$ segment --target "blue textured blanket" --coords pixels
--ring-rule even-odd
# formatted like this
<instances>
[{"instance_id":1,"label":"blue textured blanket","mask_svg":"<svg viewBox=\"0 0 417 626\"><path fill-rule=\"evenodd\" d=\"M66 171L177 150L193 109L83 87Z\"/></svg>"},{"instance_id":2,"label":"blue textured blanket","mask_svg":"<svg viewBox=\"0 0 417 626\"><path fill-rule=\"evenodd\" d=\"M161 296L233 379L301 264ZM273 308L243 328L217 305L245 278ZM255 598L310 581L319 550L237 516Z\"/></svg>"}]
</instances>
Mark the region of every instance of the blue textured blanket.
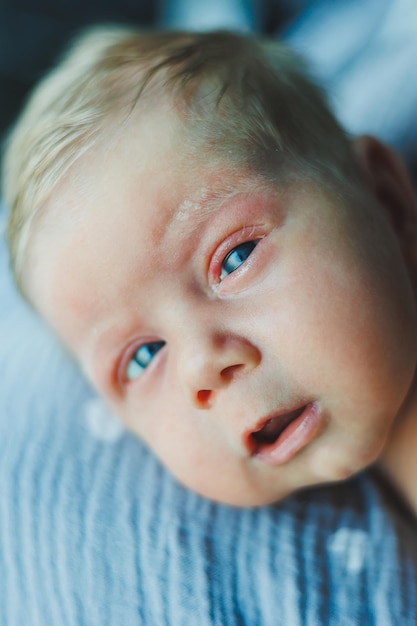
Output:
<instances>
[{"instance_id":1,"label":"blue textured blanket","mask_svg":"<svg viewBox=\"0 0 417 626\"><path fill-rule=\"evenodd\" d=\"M236 510L207 502L179 487L137 440L127 433L102 405L38 320L26 308L14 292L7 269L4 241L0 243L0 626L208 626L217 625L246 626L351 625L417 624L417 556L414 521L401 511L373 476L367 475L342 485L308 491L271 508Z\"/></svg>"}]
</instances>

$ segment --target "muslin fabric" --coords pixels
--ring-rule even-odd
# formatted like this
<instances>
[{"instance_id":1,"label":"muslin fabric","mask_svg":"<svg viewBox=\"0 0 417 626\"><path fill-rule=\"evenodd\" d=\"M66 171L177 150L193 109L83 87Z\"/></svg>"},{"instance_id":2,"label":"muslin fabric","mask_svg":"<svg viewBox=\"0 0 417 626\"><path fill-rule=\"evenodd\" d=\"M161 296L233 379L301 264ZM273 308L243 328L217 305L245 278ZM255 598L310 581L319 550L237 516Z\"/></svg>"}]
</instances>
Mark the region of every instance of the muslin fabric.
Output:
<instances>
[{"instance_id":1,"label":"muslin fabric","mask_svg":"<svg viewBox=\"0 0 417 626\"><path fill-rule=\"evenodd\" d=\"M415 625L417 621L417 549L415 523L376 475L369 473L341 485L311 490L271 507L239 510L210 503L180 487L136 438L127 433L87 384L39 319L27 309L14 290L8 270L4 242L1 237L0 260L0 626L292 626Z\"/></svg>"}]
</instances>

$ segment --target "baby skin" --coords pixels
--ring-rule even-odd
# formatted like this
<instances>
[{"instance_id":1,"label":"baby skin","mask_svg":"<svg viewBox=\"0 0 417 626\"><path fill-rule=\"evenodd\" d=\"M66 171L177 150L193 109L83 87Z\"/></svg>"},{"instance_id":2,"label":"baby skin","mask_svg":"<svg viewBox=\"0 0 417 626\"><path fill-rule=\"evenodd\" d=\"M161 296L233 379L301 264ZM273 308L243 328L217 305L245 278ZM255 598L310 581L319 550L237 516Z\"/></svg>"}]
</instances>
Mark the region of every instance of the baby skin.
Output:
<instances>
[{"instance_id":1,"label":"baby skin","mask_svg":"<svg viewBox=\"0 0 417 626\"><path fill-rule=\"evenodd\" d=\"M369 201L357 203L307 179L285 184L264 182L257 174L202 155L193 165L192 177L187 166L187 133L173 111L161 105L144 116L134 115L120 127L112 130L76 162L52 193L30 255L29 293L32 302L74 354L89 379L128 428L140 437L182 484L209 498L241 507L271 503L309 485L345 479L376 461L417 510L417 489L406 479L412 469L417 441L417 411L414 380L417 357L416 267L414 256L417 204L403 167L389 150L371 138L356 139L352 145L367 187Z\"/></svg>"}]
</instances>

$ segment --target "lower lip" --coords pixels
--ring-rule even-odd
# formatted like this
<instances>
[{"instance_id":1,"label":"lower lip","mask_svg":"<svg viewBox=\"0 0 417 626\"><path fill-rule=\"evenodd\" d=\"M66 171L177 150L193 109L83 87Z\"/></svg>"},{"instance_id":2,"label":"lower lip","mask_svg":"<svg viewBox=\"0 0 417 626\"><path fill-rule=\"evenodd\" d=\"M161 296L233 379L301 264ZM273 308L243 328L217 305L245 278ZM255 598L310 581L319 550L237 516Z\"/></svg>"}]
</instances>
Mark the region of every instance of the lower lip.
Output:
<instances>
[{"instance_id":1,"label":"lower lip","mask_svg":"<svg viewBox=\"0 0 417 626\"><path fill-rule=\"evenodd\" d=\"M275 442L267 446L263 447L262 451L256 453L255 458L259 460L266 465L277 466L284 464L294 457L297 453L308 445L317 435L323 423L323 415L317 403L309 403L305 408L301 415L291 422L280 435Z\"/></svg>"}]
</instances>

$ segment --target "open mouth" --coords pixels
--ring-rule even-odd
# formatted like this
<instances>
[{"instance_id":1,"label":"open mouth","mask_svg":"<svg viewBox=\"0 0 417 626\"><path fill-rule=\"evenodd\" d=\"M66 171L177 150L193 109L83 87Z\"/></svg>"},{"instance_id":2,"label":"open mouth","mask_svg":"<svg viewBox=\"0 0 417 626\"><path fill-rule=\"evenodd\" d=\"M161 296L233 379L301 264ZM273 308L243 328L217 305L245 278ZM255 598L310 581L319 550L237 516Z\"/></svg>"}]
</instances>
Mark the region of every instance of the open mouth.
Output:
<instances>
[{"instance_id":1,"label":"open mouth","mask_svg":"<svg viewBox=\"0 0 417 626\"><path fill-rule=\"evenodd\" d=\"M247 435L246 440L246 444L251 455L258 455L275 444L290 424L303 414L306 408L306 405L303 406L290 412L266 419L254 430Z\"/></svg>"}]
</instances>

